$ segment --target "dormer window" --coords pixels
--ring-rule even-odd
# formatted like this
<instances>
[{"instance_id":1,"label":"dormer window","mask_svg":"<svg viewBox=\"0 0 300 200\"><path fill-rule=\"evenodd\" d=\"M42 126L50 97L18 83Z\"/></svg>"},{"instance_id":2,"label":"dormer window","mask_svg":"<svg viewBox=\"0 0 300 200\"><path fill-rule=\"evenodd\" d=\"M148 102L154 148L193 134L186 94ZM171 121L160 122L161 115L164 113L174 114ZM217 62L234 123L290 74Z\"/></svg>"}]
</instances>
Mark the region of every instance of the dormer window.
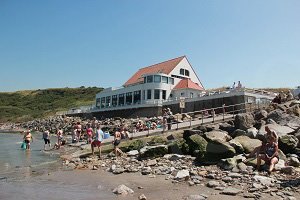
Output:
<instances>
[{"instance_id":1,"label":"dormer window","mask_svg":"<svg viewBox=\"0 0 300 200\"><path fill-rule=\"evenodd\" d=\"M185 76L189 76L189 71L187 70L185 70Z\"/></svg>"},{"instance_id":2,"label":"dormer window","mask_svg":"<svg viewBox=\"0 0 300 200\"><path fill-rule=\"evenodd\" d=\"M152 76L147 76L147 83L152 83L153 81L153 76L151 75Z\"/></svg>"},{"instance_id":3,"label":"dormer window","mask_svg":"<svg viewBox=\"0 0 300 200\"><path fill-rule=\"evenodd\" d=\"M184 75L185 73L184 74L184 69L181 68L180 71L180 75Z\"/></svg>"}]
</instances>

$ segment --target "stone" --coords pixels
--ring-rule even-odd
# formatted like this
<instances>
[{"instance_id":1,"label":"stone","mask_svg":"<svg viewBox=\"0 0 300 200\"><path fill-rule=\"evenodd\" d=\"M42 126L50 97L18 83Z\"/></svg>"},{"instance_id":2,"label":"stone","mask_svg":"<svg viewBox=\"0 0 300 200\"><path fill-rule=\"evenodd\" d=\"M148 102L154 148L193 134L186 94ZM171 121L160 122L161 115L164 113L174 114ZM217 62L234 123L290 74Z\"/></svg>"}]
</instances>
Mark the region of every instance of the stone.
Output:
<instances>
[{"instance_id":1,"label":"stone","mask_svg":"<svg viewBox=\"0 0 300 200\"><path fill-rule=\"evenodd\" d=\"M244 163L242 162L241 162L237 164L238 169L241 171L247 171L248 166Z\"/></svg>"},{"instance_id":2,"label":"stone","mask_svg":"<svg viewBox=\"0 0 300 200\"><path fill-rule=\"evenodd\" d=\"M230 135L234 138L240 136L246 136L246 131L245 130L237 129Z\"/></svg>"},{"instance_id":3,"label":"stone","mask_svg":"<svg viewBox=\"0 0 300 200\"><path fill-rule=\"evenodd\" d=\"M244 149L242 145L238 142L234 140L230 140L229 143L235 150L237 154L242 154L244 151Z\"/></svg>"},{"instance_id":4,"label":"stone","mask_svg":"<svg viewBox=\"0 0 300 200\"><path fill-rule=\"evenodd\" d=\"M172 154L167 154L163 156L165 157L163 158L170 160L170 161L174 161L179 160L185 158L185 156L184 155Z\"/></svg>"},{"instance_id":5,"label":"stone","mask_svg":"<svg viewBox=\"0 0 300 200\"><path fill-rule=\"evenodd\" d=\"M161 157L168 153L168 146L166 145L159 145L157 146L146 146L141 149L140 150L140 155L142 158L157 157Z\"/></svg>"},{"instance_id":6,"label":"stone","mask_svg":"<svg viewBox=\"0 0 300 200\"><path fill-rule=\"evenodd\" d=\"M232 139L231 138L226 132L214 130L215 131L212 131L204 133L205 139L209 142L213 142L222 143L227 142Z\"/></svg>"},{"instance_id":7,"label":"stone","mask_svg":"<svg viewBox=\"0 0 300 200\"><path fill-rule=\"evenodd\" d=\"M122 195L133 194L134 192L133 190L125 185L121 184L123 185L120 185L113 190L113 194L114 193L118 195Z\"/></svg>"},{"instance_id":8,"label":"stone","mask_svg":"<svg viewBox=\"0 0 300 200\"><path fill-rule=\"evenodd\" d=\"M247 136L250 138L256 138L256 136L258 132L258 130L254 127L247 129L246 133L246 137Z\"/></svg>"},{"instance_id":9,"label":"stone","mask_svg":"<svg viewBox=\"0 0 300 200\"><path fill-rule=\"evenodd\" d=\"M221 160L220 159L233 157L236 153L235 149L227 142L222 143L212 142L208 142L206 149L206 151L205 156L203 160L205 161L209 161L213 162Z\"/></svg>"},{"instance_id":10,"label":"stone","mask_svg":"<svg viewBox=\"0 0 300 200\"><path fill-rule=\"evenodd\" d=\"M266 119L268 116L268 112L265 110L260 110L254 113L254 118L257 122L258 121L262 119Z\"/></svg>"},{"instance_id":11,"label":"stone","mask_svg":"<svg viewBox=\"0 0 300 200\"><path fill-rule=\"evenodd\" d=\"M235 128L238 129L245 130L245 131L250 128L253 127L253 126L255 122L254 117L253 118L252 114L246 113L242 113L244 114L238 114L235 116L234 125L235 123Z\"/></svg>"},{"instance_id":12,"label":"stone","mask_svg":"<svg viewBox=\"0 0 300 200\"><path fill-rule=\"evenodd\" d=\"M235 131L235 129L234 125L227 123L222 123L219 125L219 129L226 132L230 135Z\"/></svg>"},{"instance_id":13,"label":"stone","mask_svg":"<svg viewBox=\"0 0 300 200\"><path fill-rule=\"evenodd\" d=\"M185 140L182 138L179 139L174 141L168 144L168 153L173 154L187 154L189 151L187 143L186 145L186 140Z\"/></svg>"},{"instance_id":14,"label":"stone","mask_svg":"<svg viewBox=\"0 0 300 200\"><path fill-rule=\"evenodd\" d=\"M188 146L190 154L196 156L197 156L198 159L203 157L206 151L207 144L208 144L206 140L202 137L199 135L191 135L186 142Z\"/></svg>"},{"instance_id":15,"label":"stone","mask_svg":"<svg viewBox=\"0 0 300 200\"><path fill-rule=\"evenodd\" d=\"M236 168L237 162L235 158L228 158L226 159L221 159L218 164L218 165L221 169L228 170L232 170L235 166Z\"/></svg>"},{"instance_id":16,"label":"stone","mask_svg":"<svg viewBox=\"0 0 300 200\"><path fill-rule=\"evenodd\" d=\"M175 176L175 179L179 181L184 180L188 180L190 176L190 174L188 170L181 170L177 172Z\"/></svg>"},{"instance_id":17,"label":"stone","mask_svg":"<svg viewBox=\"0 0 300 200\"><path fill-rule=\"evenodd\" d=\"M157 165L157 163L156 159L152 159L154 160L150 160L147 162L147 166L153 166Z\"/></svg>"},{"instance_id":18,"label":"stone","mask_svg":"<svg viewBox=\"0 0 300 200\"><path fill-rule=\"evenodd\" d=\"M213 181L209 181L207 184L207 187L214 188L220 186L220 183L217 181L211 180Z\"/></svg>"},{"instance_id":19,"label":"stone","mask_svg":"<svg viewBox=\"0 0 300 200\"><path fill-rule=\"evenodd\" d=\"M279 142L278 140L279 148L285 153L291 153L295 152L295 150L297 147L299 142L298 138L292 135L285 135L280 137L279 138Z\"/></svg>"},{"instance_id":20,"label":"stone","mask_svg":"<svg viewBox=\"0 0 300 200\"><path fill-rule=\"evenodd\" d=\"M114 174L120 174L124 172L126 170L124 168L120 167L119 168L115 168L112 172Z\"/></svg>"},{"instance_id":21,"label":"stone","mask_svg":"<svg viewBox=\"0 0 300 200\"><path fill-rule=\"evenodd\" d=\"M226 195L230 195L234 196L242 192L242 190L231 187L228 187L224 189L221 193Z\"/></svg>"},{"instance_id":22,"label":"stone","mask_svg":"<svg viewBox=\"0 0 300 200\"><path fill-rule=\"evenodd\" d=\"M148 175L152 173L152 171L151 167L143 167L141 171L142 175Z\"/></svg>"},{"instance_id":23,"label":"stone","mask_svg":"<svg viewBox=\"0 0 300 200\"><path fill-rule=\"evenodd\" d=\"M143 194L142 193L139 197L139 200L147 200L146 196Z\"/></svg>"},{"instance_id":24,"label":"stone","mask_svg":"<svg viewBox=\"0 0 300 200\"><path fill-rule=\"evenodd\" d=\"M206 198L200 195L190 195L186 197L183 197L184 200L205 200Z\"/></svg>"},{"instance_id":25,"label":"stone","mask_svg":"<svg viewBox=\"0 0 300 200\"><path fill-rule=\"evenodd\" d=\"M290 127L277 124L269 124L262 126L260 130L258 131L261 132L265 133L265 126L268 126L270 129L271 130L277 131L276 132L279 137L284 136L290 134L294 132L294 129L290 128Z\"/></svg>"},{"instance_id":26,"label":"stone","mask_svg":"<svg viewBox=\"0 0 300 200\"><path fill-rule=\"evenodd\" d=\"M265 186L273 186L275 181L273 178L266 177L264 176L256 175L252 178L255 182L256 181L260 183Z\"/></svg>"},{"instance_id":27,"label":"stone","mask_svg":"<svg viewBox=\"0 0 300 200\"><path fill-rule=\"evenodd\" d=\"M233 178L239 178L243 177L241 174L237 173L230 173L226 176Z\"/></svg>"},{"instance_id":28,"label":"stone","mask_svg":"<svg viewBox=\"0 0 300 200\"><path fill-rule=\"evenodd\" d=\"M282 167L280 171L282 173L286 174L291 175L295 173L295 168L292 166L284 166L286 167Z\"/></svg>"},{"instance_id":29,"label":"stone","mask_svg":"<svg viewBox=\"0 0 300 200\"><path fill-rule=\"evenodd\" d=\"M245 153L249 153L253 151L256 147L261 146L262 142L260 140L256 139L252 139L247 136L239 136L235 138L234 137L233 141L236 142L240 143L242 145L245 152Z\"/></svg>"},{"instance_id":30,"label":"stone","mask_svg":"<svg viewBox=\"0 0 300 200\"><path fill-rule=\"evenodd\" d=\"M184 130L183 134L183 138L186 140L188 140L190 136L194 135L198 135L203 136L203 133L207 131L205 130L206 131L200 130L196 130L192 129L194 130Z\"/></svg>"},{"instance_id":31,"label":"stone","mask_svg":"<svg viewBox=\"0 0 300 200\"><path fill-rule=\"evenodd\" d=\"M290 157L288 161L289 165L295 167L299 167L300 165L299 159L297 157L291 156L293 157Z\"/></svg>"},{"instance_id":32,"label":"stone","mask_svg":"<svg viewBox=\"0 0 300 200\"><path fill-rule=\"evenodd\" d=\"M137 150L132 150L126 153L128 157L129 156L138 156L139 155L139 151Z\"/></svg>"},{"instance_id":33,"label":"stone","mask_svg":"<svg viewBox=\"0 0 300 200\"><path fill-rule=\"evenodd\" d=\"M282 170L281 169L285 167L285 161L281 159L280 158L278 162L275 166L275 170L278 171Z\"/></svg>"}]
</instances>

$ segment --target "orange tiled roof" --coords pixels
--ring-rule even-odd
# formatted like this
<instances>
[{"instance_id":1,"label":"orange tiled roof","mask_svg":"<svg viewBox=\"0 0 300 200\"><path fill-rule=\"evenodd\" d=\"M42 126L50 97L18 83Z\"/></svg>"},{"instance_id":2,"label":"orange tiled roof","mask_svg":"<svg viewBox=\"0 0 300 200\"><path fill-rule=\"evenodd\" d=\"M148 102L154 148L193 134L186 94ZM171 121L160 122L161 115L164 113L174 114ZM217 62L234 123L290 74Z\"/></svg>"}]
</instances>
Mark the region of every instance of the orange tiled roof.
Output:
<instances>
[{"instance_id":1,"label":"orange tiled roof","mask_svg":"<svg viewBox=\"0 0 300 200\"><path fill-rule=\"evenodd\" d=\"M181 56L181 57L176 58L163 62L153 65L139 69L124 85L125 86L126 86L134 84L141 82L143 82L143 77L142 77L144 74L157 73L169 74L179 63L185 56Z\"/></svg>"},{"instance_id":2,"label":"orange tiled roof","mask_svg":"<svg viewBox=\"0 0 300 200\"><path fill-rule=\"evenodd\" d=\"M175 89L184 89L188 88L189 89L204 90L203 88L189 79L184 79L180 81L174 88Z\"/></svg>"}]
</instances>

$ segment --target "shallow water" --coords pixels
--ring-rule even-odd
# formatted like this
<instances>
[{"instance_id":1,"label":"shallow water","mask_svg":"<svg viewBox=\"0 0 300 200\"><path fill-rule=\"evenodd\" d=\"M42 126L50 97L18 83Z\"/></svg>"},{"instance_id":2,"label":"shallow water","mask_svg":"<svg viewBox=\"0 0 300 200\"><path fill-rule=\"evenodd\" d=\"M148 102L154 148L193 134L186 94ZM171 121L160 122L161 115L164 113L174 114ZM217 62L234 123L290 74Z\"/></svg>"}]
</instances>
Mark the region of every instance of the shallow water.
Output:
<instances>
[{"instance_id":1,"label":"shallow water","mask_svg":"<svg viewBox=\"0 0 300 200\"><path fill-rule=\"evenodd\" d=\"M29 177L38 172L45 171L52 169L58 166L59 164L57 161L58 156L55 152L47 151L42 151L44 143L41 134L33 134L34 139L31 146L31 150L25 150L21 149L22 139L22 135L17 133L16 134L10 133L0 133L0 177L4 177L12 179L16 178Z\"/></svg>"}]
</instances>

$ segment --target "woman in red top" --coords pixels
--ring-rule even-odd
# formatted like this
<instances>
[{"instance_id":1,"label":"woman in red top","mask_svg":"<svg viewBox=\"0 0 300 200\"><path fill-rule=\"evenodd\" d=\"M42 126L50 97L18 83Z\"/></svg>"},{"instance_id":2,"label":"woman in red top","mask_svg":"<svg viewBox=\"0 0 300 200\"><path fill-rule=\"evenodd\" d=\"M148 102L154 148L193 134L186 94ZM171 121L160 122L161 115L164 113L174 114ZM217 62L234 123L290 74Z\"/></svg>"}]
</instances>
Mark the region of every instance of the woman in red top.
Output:
<instances>
[{"instance_id":1,"label":"woman in red top","mask_svg":"<svg viewBox=\"0 0 300 200\"><path fill-rule=\"evenodd\" d=\"M86 135L87 133L87 144L91 144L93 135L93 130L90 125L89 123L87 126Z\"/></svg>"}]
</instances>

